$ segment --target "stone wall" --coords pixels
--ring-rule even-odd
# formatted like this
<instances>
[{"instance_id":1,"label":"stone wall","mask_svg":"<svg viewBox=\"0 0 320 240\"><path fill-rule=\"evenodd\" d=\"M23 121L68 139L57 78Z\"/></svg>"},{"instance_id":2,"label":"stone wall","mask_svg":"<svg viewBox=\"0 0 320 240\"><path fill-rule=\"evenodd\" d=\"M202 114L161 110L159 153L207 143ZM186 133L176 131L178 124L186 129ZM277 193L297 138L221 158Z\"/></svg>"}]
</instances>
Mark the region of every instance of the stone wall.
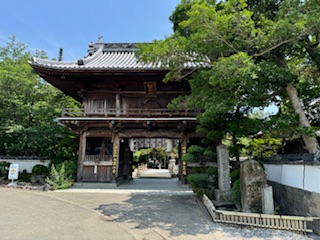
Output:
<instances>
[{"instance_id":1,"label":"stone wall","mask_svg":"<svg viewBox=\"0 0 320 240\"><path fill-rule=\"evenodd\" d=\"M320 217L320 194L288 186L271 181L267 183L273 187L274 194L274 198L275 202L279 205L281 213L286 214L301 216L305 216ZM316 234L320 235L320 220L316 220L308 223L308 228L312 229Z\"/></svg>"}]
</instances>

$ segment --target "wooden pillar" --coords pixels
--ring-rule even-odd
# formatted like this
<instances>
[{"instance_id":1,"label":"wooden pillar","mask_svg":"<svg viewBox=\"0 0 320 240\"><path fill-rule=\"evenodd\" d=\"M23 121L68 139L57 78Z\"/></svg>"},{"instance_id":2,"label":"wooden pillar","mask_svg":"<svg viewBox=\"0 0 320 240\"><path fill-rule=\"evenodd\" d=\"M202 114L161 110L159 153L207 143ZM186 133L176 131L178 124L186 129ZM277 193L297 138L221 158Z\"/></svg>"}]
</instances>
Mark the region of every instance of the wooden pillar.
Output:
<instances>
[{"instance_id":1,"label":"wooden pillar","mask_svg":"<svg viewBox=\"0 0 320 240\"><path fill-rule=\"evenodd\" d=\"M120 95L118 92L116 95L116 110L117 116L119 116L121 112L121 104Z\"/></svg>"},{"instance_id":2,"label":"wooden pillar","mask_svg":"<svg viewBox=\"0 0 320 240\"><path fill-rule=\"evenodd\" d=\"M112 169L112 182L116 182L116 180L119 174L119 161L120 143L120 138L118 133L114 133L112 138L113 146L113 152Z\"/></svg>"},{"instance_id":3,"label":"wooden pillar","mask_svg":"<svg viewBox=\"0 0 320 240\"><path fill-rule=\"evenodd\" d=\"M182 184L186 184L187 182L187 163L185 161L181 161L180 171L181 175L181 179L180 179ZM182 134L180 141L181 145L181 159L187 152L187 145L188 139L186 134Z\"/></svg>"},{"instance_id":4,"label":"wooden pillar","mask_svg":"<svg viewBox=\"0 0 320 240\"><path fill-rule=\"evenodd\" d=\"M83 163L86 151L86 133L84 132L80 134L79 139L79 151L78 155L77 172L77 180L78 182L82 182L83 178Z\"/></svg>"}]
</instances>

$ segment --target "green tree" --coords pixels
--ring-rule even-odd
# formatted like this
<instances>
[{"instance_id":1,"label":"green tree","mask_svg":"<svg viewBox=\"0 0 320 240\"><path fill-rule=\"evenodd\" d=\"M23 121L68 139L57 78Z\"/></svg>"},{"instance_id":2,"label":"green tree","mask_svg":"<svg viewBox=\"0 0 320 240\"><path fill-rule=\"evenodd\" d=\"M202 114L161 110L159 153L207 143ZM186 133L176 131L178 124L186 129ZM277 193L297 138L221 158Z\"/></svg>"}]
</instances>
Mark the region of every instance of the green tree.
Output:
<instances>
[{"instance_id":1,"label":"green tree","mask_svg":"<svg viewBox=\"0 0 320 240\"><path fill-rule=\"evenodd\" d=\"M142 61L155 63L159 61L170 69L164 81L180 80L184 77L189 77L192 90L190 97L176 100L175 105L189 108L196 107L206 110L199 118L200 128L207 129L213 134L214 129L206 128L213 120L217 125L222 119L221 128L235 136L248 135L253 128L248 117L254 108L263 108L273 103L280 106L289 101L292 109L286 112L298 115L298 124L303 131L302 136L307 150L312 153L318 151L318 144L316 138L309 132L311 126L306 116L296 87L301 81L300 69L314 68L319 71L320 6L317 0L300 1L294 0L277 1L273 0L256 1L232 0L216 3L214 1L198 0L183 1L179 4L171 17L173 21L175 33L161 41L156 41L148 45L141 45L138 53ZM241 121L250 128L233 128L232 125L236 125ZM194 63L196 68L185 70L188 62ZM313 84L308 79L304 78L309 85Z\"/></svg>"},{"instance_id":2,"label":"green tree","mask_svg":"<svg viewBox=\"0 0 320 240\"><path fill-rule=\"evenodd\" d=\"M28 51L26 45L17 41L14 36L9 38L7 43L3 46L0 46L0 155L22 155L29 156L33 155L50 157L55 156L59 142L71 133L57 124L53 120L61 114L61 105L71 106L78 104L73 100L63 95L63 93L52 86L48 84L32 71L32 67L27 62L34 56L46 58L46 54L40 50L33 54Z\"/></svg>"}]
</instances>

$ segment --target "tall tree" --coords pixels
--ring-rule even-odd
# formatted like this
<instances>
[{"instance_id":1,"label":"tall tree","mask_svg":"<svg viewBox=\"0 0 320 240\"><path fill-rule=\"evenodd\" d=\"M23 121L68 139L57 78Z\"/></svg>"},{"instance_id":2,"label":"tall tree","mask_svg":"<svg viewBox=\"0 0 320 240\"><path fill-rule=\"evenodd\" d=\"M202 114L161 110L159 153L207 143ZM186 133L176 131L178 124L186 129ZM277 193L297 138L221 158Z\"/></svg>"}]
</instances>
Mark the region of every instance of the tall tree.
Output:
<instances>
[{"instance_id":1,"label":"tall tree","mask_svg":"<svg viewBox=\"0 0 320 240\"><path fill-rule=\"evenodd\" d=\"M28 63L33 55L27 50L27 46L23 43L17 42L13 35L4 46L0 46L0 155L39 155L46 156L55 154L54 146L58 145L59 141L69 134L66 130L56 124L53 120L61 114L61 106L64 102L65 105L76 104L73 100L64 96L61 92L45 82L37 75L33 73L32 69ZM46 57L44 52L38 51L34 54L38 57Z\"/></svg>"},{"instance_id":2,"label":"tall tree","mask_svg":"<svg viewBox=\"0 0 320 240\"><path fill-rule=\"evenodd\" d=\"M205 112L199 117L200 123L206 119L224 115L240 115L245 118L256 107L263 108L272 103L280 104L284 99L289 98L294 112L299 115L299 123L301 128L310 129L310 124L303 109L296 87L300 77L294 69L297 59L304 58L310 60L304 64L317 65L319 48L320 18L320 6L317 0L300 1L296 0L285 0L281 1L269 0L258 1L232 0L217 3L205 0L184 0L178 5L171 18L174 22L174 34L160 41L155 41L150 45L142 45L139 52L142 61L153 62L160 61L170 69L165 81L179 80L183 77L193 74L190 81L192 89L191 96L180 101L176 100L175 105L204 108ZM302 135L306 149L311 153L318 151L318 143L315 137L305 131ZM197 64L198 69L186 72L186 65L189 61Z\"/></svg>"}]
</instances>

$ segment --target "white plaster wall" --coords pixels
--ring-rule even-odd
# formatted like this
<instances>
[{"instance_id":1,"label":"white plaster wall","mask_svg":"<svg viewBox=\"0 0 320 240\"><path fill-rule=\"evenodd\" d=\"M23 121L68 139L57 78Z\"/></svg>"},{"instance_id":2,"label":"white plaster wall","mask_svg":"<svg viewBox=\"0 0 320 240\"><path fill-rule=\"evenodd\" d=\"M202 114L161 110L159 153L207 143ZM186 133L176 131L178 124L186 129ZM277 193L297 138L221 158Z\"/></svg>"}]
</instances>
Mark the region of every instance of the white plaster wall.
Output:
<instances>
[{"instance_id":1,"label":"white plaster wall","mask_svg":"<svg viewBox=\"0 0 320 240\"><path fill-rule=\"evenodd\" d=\"M305 172L304 189L311 192L313 192L320 193L320 166L305 166Z\"/></svg>"},{"instance_id":2,"label":"white plaster wall","mask_svg":"<svg viewBox=\"0 0 320 240\"><path fill-rule=\"evenodd\" d=\"M304 189L304 183L303 185L304 179L304 169L303 165L282 165L281 184L301 189Z\"/></svg>"},{"instance_id":3,"label":"white plaster wall","mask_svg":"<svg viewBox=\"0 0 320 240\"><path fill-rule=\"evenodd\" d=\"M275 182L292 187L316 193L320 193L320 166L314 165L301 165L279 164L264 164L268 180Z\"/></svg>"},{"instance_id":4,"label":"white plaster wall","mask_svg":"<svg viewBox=\"0 0 320 240\"><path fill-rule=\"evenodd\" d=\"M281 176L282 168L282 164L280 168L279 165L264 164L266 175L267 173L267 179L274 182L280 183L281 181Z\"/></svg>"},{"instance_id":5,"label":"white plaster wall","mask_svg":"<svg viewBox=\"0 0 320 240\"><path fill-rule=\"evenodd\" d=\"M13 164L18 164L19 166L19 172L23 172L21 171L25 170L29 173L31 173L32 169L34 166L39 164L40 165L49 166L50 162L50 160L16 160L6 159L2 160L1 158L0 162L9 162Z\"/></svg>"}]
</instances>

